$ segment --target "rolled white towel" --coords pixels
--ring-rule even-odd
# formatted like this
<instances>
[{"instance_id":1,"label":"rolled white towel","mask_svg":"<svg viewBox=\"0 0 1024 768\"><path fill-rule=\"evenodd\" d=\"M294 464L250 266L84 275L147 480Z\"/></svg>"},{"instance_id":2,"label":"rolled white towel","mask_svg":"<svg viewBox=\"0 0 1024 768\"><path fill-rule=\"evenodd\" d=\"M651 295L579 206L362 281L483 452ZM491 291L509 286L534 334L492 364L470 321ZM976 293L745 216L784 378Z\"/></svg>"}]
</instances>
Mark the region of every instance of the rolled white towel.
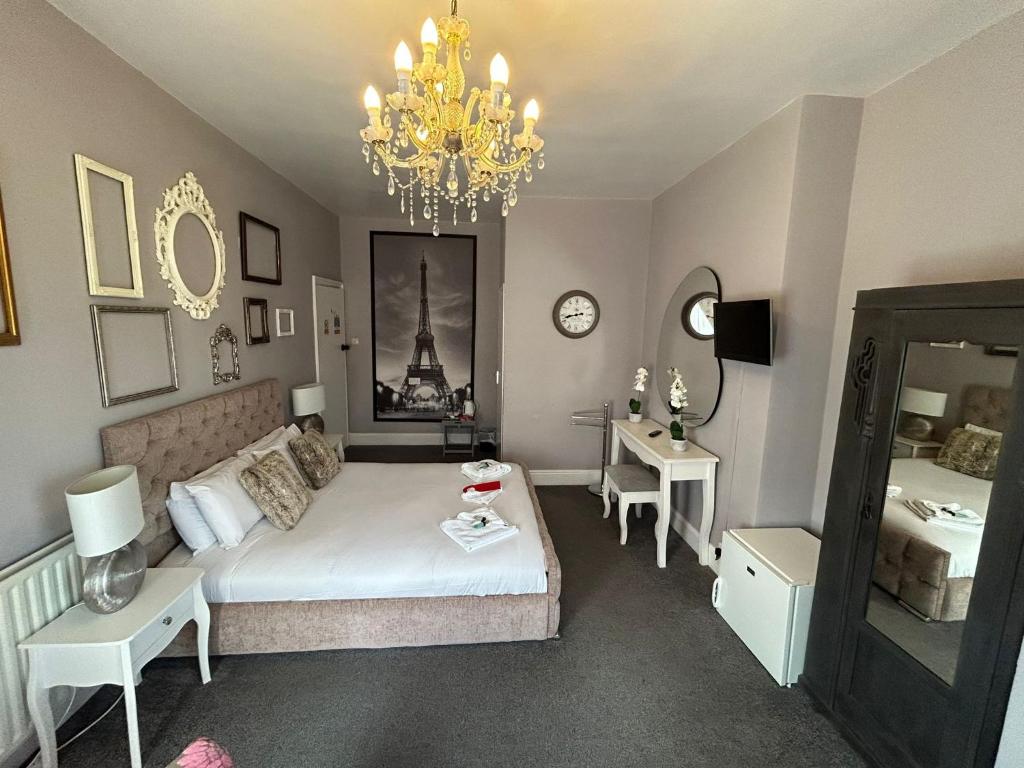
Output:
<instances>
[{"instance_id":1,"label":"rolled white towel","mask_svg":"<svg viewBox=\"0 0 1024 768\"><path fill-rule=\"evenodd\" d=\"M440 523L440 529L468 553L506 539L519 533L519 528L508 524L491 509L483 507L475 510L460 513L454 518L445 520Z\"/></svg>"},{"instance_id":2,"label":"rolled white towel","mask_svg":"<svg viewBox=\"0 0 1024 768\"><path fill-rule=\"evenodd\" d=\"M886 496L889 498L896 498L902 493L903 489L902 487L894 484L888 484L886 491Z\"/></svg>"},{"instance_id":3,"label":"rolled white towel","mask_svg":"<svg viewBox=\"0 0 1024 768\"><path fill-rule=\"evenodd\" d=\"M512 467L510 464L498 462L491 459L487 459L476 462L468 462L461 465L461 470L464 475L475 482L480 482L490 480L494 480L512 472Z\"/></svg>"}]
</instances>

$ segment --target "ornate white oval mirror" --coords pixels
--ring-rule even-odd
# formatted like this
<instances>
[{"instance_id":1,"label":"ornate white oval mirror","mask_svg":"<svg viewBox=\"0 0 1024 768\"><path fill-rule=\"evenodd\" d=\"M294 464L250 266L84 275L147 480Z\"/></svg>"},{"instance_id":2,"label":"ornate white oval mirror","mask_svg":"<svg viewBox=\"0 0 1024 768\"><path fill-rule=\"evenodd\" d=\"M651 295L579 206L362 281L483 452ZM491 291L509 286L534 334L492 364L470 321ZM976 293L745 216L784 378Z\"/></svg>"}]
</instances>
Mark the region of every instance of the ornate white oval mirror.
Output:
<instances>
[{"instance_id":1,"label":"ornate white oval mirror","mask_svg":"<svg viewBox=\"0 0 1024 768\"><path fill-rule=\"evenodd\" d=\"M699 426L707 423L714 415L719 403L722 381L722 363L714 354L714 309L720 297L721 290L718 275L708 267L698 267L689 273L679 286L669 303L664 316L658 344L656 378L658 393L663 403L667 402L670 383L668 368L673 367L679 368L688 391L689 405L685 412L693 415L683 419L688 426Z\"/></svg>"},{"instance_id":2,"label":"ornate white oval mirror","mask_svg":"<svg viewBox=\"0 0 1024 768\"><path fill-rule=\"evenodd\" d=\"M225 247L222 232L217 228L215 214L201 186L192 172L187 172L174 187L165 190L163 208L157 210L155 224L156 250L161 275L174 295L173 303L186 311L195 319L207 319L219 305L219 296L225 284L226 264ZM204 287L193 290L186 279ZM205 237L196 238L196 231L205 233ZM208 289L203 290L207 280L211 281Z\"/></svg>"}]
</instances>

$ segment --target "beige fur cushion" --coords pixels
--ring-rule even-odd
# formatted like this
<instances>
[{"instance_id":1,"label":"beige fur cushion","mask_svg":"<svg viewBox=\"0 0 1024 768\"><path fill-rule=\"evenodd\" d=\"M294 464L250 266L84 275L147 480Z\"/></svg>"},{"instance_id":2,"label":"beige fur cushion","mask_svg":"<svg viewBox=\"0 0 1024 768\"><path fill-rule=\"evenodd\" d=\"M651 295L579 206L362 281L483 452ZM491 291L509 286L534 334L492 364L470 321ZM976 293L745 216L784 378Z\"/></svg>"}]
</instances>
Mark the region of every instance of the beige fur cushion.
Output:
<instances>
[{"instance_id":1,"label":"beige fur cushion","mask_svg":"<svg viewBox=\"0 0 1024 768\"><path fill-rule=\"evenodd\" d=\"M289 530L295 526L312 501L312 495L301 479L296 474L284 456L279 451L273 451L240 473L239 480L243 487L270 522L282 530Z\"/></svg>"},{"instance_id":2,"label":"beige fur cushion","mask_svg":"<svg viewBox=\"0 0 1024 768\"><path fill-rule=\"evenodd\" d=\"M950 433L935 462L939 466L986 480L994 480L1001 444L1001 435L994 436L981 434L961 428L956 428Z\"/></svg>"},{"instance_id":3,"label":"beige fur cushion","mask_svg":"<svg viewBox=\"0 0 1024 768\"><path fill-rule=\"evenodd\" d=\"M309 430L301 436L289 440L289 446L299 467L312 487L316 489L321 489L337 475L341 468L341 463L335 450L331 447L322 434L314 430Z\"/></svg>"}]
</instances>

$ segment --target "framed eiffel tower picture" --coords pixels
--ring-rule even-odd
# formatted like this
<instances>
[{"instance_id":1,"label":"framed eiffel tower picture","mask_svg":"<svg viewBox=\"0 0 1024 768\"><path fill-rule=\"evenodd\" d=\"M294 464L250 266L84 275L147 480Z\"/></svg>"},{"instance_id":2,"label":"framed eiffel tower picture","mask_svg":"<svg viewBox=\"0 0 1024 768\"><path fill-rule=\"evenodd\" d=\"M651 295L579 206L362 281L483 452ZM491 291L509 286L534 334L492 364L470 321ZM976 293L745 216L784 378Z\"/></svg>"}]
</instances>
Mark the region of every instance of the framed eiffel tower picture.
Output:
<instances>
[{"instance_id":1,"label":"framed eiffel tower picture","mask_svg":"<svg viewBox=\"0 0 1024 768\"><path fill-rule=\"evenodd\" d=\"M466 400L473 399L474 379L476 236L444 235L375 231L370 233L374 421L440 421L450 414L461 413Z\"/></svg>"}]
</instances>

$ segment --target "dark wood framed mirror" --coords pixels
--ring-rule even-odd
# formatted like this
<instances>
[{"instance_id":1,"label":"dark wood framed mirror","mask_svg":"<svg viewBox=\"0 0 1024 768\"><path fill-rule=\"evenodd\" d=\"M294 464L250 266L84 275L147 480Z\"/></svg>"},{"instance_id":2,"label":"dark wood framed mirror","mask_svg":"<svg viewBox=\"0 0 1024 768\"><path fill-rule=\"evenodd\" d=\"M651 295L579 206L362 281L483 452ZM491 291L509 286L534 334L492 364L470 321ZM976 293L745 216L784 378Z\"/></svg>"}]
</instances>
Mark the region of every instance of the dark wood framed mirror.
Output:
<instances>
[{"instance_id":1,"label":"dark wood framed mirror","mask_svg":"<svg viewBox=\"0 0 1024 768\"><path fill-rule=\"evenodd\" d=\"M993 766L1024 633L1024 374L1019 357L983 358L986 345L1012 349L1024 346L1024 280L860 292L858 297L828 500L803 683L850 737L880 766L941 768ZM907 438L898 431L915 408L934 420L932 441Z\"/></svg>"}]
</instances>

